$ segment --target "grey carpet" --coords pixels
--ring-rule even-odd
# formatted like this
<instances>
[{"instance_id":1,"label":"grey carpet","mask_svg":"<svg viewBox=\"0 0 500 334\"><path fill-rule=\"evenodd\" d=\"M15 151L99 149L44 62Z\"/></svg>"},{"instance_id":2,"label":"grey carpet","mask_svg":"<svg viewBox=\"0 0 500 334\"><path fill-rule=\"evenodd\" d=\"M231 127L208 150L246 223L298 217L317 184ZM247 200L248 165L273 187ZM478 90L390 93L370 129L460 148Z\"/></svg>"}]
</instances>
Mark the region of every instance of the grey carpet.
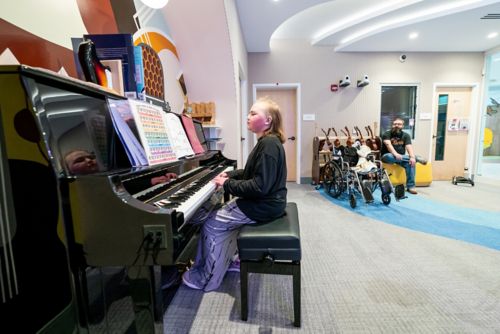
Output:
<instances>
[{"instance_id":1,"label":"grey carpet","mask_svg":"<svg viewBox=\"0 0 500 334\"><path fill-rule=\"evenodd\" d=\"M332 204L318 194L311 185L289 184L289 201L297 202L301 221L302 261L302 328L293 328L293 306L291 277L283 276L251 274L248 322L240 321L239 277L238 273L228 273L220 289L208 294L181 286L164 316L164 333L284 333L293 332L316 333L500 333L500 252L479 246L405 229L366 218ZM491 210L499 210L500 189L487 182L468 189L434 181L430 188L419 188L422 193L416 196L431 196ZM479 196L487 194L489 198L480 201Z\"/></svg>"}]
</instances>

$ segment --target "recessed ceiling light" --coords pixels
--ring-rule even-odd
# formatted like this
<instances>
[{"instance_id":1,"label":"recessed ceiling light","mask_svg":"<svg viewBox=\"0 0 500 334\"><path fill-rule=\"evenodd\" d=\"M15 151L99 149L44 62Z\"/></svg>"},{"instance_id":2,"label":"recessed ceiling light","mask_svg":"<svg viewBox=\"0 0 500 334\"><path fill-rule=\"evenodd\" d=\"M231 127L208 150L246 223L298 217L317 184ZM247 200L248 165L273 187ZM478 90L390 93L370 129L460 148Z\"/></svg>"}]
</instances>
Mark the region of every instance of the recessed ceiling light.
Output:
<instances>
[{"instance_id":1,"label":"recessed ceiling light","mask_svg":"<svg viewBox=\"0 0 500 334\"><path fill-rule=\"evenodd\" d=\"M496 37L498 36L498 32L493 32L489 34L488 33L487 38L491 39Z\"/></svg>"},{"instance_id":2,"label":"recessed ceiling light","mask_svg":"<svg viewBox=\"0 0 500 334\"><path fill-rule=\"evenodd\" d=\"M419 35L417 32L413 32L409 34L409 39L416 39Z\"/></svg>"}]
</instances>

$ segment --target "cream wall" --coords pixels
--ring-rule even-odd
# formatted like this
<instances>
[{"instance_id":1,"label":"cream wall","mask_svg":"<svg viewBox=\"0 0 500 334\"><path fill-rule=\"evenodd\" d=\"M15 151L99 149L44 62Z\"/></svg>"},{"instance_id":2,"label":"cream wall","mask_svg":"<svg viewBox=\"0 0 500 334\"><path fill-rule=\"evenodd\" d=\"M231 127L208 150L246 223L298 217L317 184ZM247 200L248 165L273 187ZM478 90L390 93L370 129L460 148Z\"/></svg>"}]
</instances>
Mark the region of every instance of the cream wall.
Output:
<instances>
[{"instance_id":1,"label":"cream wall","mask_svg":"<svg viewBox=\"0 0 500 334\"><path fill-rule=\"evenodd\" d=\"M238 165L242 166L243 159L242 155L246 152L242 152L242 148L238 139L241 137L249 137L246 135L247 129L242 127L242 121L241 120L243 112L242 107L242 98L245 99L240 88L240 80L246 81L248 77L247 53L244 41L234 0L225 0L225 5L227 22L229 29L230 42L233 59L233 77L236 95L235 94L236 106L234 118L237 123L234 127L237 131L237 141L231 145L236 145L237 153Z\"/></svg>"},{"instance_id":2,"label":"cream wall","mask_svg":"<svg viewBox=\"0 0 500 334\"><path fill-rule=\"evenodd\" d=\"M216 105L216 125L222 128L221 135L225 143L224 154L227 158L238 159L239 137L236 118L238 113L237 97L233 60L234 55L232 50L229 29L224 0L199 1L195 0L174 0L169 2L162 11L172 31L172 36L175 41L184 75L187 91L191 102L203 102L214 101Z\"/></svg>"},{"instance_id":3,"label":"cream wall","mask_svg":"<svg viewBox=\"0 0 500 334\"><path fill-rule=\"evenodd\" d=\"M334 127L339 128L347 125L351 128L356 125L363 129L368 124L373 126L374 122L379 122L380 114L380 83L388 84L409 83L419 85L418 92L415 147L417 152L426 157L430 156L431 120L419 120L419 114L432 112L433 87L434 83L466 83L477 84L482 81L483 53L407 53L407 60L403 64L399 60L400 53L334 53L330 47L312 47L306 42L295 40L278 40L271 43L271 53L250 53L248 57L249 89L253 84L272 83L301 83L301 109L303 114L316 114L316 121L302 121L301 154L301 179L311 178L312 152L312 140L315 135L322 135L321 128ZM338 82L347 73L351 78L352 86L340 88L338 92L330 92L330 85ZM369 76L370 84L362 88L356 88L356 80L361 79L365 73Z\"/></svg>"},{"instance_id":4,"label":"cream wall","mask_svg":"<svg viewBox=\"0 0 500 334\"><path fill-rule=\"evenodd\" d=\"M216 125L222 129L220 133L224 143L223 153L226 157L238 160L240 165L242 156L240 141L241 131L241 119L242 111L241 107L240 76L244 79L248 78L247 67L247 54L240 26L236 7L233 0L209 0L205 1L189 0L170 0L163 12L166 20L172 31L172 36L175 41L184 75L186 85L191 102L199 102L214 101L216 105Z\"/></svg>"}]
</instances>

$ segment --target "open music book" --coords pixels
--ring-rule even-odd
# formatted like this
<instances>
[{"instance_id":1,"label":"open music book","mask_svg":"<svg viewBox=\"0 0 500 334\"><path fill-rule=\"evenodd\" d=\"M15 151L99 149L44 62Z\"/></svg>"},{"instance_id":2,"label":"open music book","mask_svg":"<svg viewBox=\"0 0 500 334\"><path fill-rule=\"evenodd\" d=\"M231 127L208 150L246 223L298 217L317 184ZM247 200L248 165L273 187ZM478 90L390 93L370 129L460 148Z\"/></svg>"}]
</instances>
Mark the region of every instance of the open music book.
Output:
<instances>
[{"instance_id":1,"label":"open music book","mask_svg":"<svg viewBox=\"0 0 500 334\"><path fill-rule=\"evenodd\" d=\"M110 108L115 128L124 146L132 166L153 165L175 161L180 158L194 154L193 150L185 133L178 116L174 114L164 112L162 108L148 103L136 100L109 100L108 104Z\"/></svg>"},{"instance_id":2,"label":"open music book","mask_svg":"<svg viewBox=\"0 0 500 334\"><path fill-rule=\"evenodd\" d=\"M193 120L190 116L182 115L181 120L194 152L197 154L205 152L206 150L203 145L200 141L200 136L204 136L203 133L203 129L197 129ZM197 125L201 126L201 122Z\"/></svg>"}]
</instances>

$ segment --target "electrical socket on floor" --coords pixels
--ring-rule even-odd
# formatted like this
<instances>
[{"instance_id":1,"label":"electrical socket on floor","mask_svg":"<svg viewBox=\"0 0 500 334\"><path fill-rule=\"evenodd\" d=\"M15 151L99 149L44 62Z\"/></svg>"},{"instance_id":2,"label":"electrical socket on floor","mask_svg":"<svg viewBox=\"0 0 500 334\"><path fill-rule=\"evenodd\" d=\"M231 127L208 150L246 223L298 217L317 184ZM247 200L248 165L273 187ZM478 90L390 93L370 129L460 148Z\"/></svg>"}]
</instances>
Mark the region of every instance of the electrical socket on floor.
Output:
<instances>
[{"instance_id":1,"label":"electrical socket on floor","mask_svg":"<svg viewBox=\"0 0 500 334\"><path fill-rule=\"evenodd\" d=\"M166 235L166 226L162 225L144 225L143 228L143 235L145 239L148 235L150 232L152 235L152 242L145 242L144 246L145 248L148 246L147 250L148 249L150 250L155 248L155 243L160 237L159 246L158 244L159 249L166 249L167 244Z\"/></svg>"}]
</instances>

